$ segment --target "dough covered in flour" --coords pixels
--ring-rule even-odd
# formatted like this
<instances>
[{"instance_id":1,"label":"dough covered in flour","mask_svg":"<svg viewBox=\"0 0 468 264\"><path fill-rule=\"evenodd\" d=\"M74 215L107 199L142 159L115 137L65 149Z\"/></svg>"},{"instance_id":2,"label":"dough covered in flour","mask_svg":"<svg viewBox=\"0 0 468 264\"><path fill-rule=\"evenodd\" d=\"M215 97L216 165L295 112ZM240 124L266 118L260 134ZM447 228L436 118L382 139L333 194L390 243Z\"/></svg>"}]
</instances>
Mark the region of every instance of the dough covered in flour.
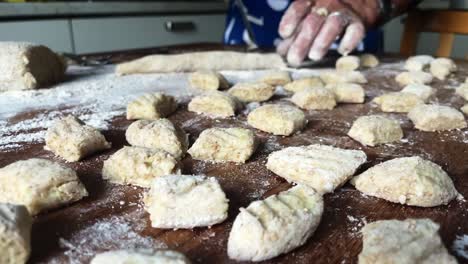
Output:
<instances>
[{"instance_id":1,"label":"dough covered in flour","mask_svg":"<svg viewBox=\"0 0 468 264\"><path fill-rule=\"evenodd\" d=\"M82 121L77 118L72 116L69 116L55 122L47 131L45 138L46 145L45 149L52 151L56 155L61 157L67 161L72 162L81 160L85 157L102 150L108 149L112 146L99 131L91 126L85 125Z\"/></svg>"},{"instance_id":2,"label":"dough covered in flour","mask_svg":"<svg viewBox=\"0 0 468 264\"><path fill-rule=\"evenodd\" d=\"M42 211L54 208L77 201L88 195L87 191L73 170L54 162L42 159L31 159L18 161L0 169L0 202L25 205L31 215L35 215Z\"/></svg>"},{"instance_id":3,"label":"dough covered in flour","mask_svg":"<svg viewBox=\"0 0 468 264\"><path fill-rule=\"evenodd\" d=\"M395 79L400 85L405 86L411 84L428 84L432 82L433 78L431 74L421 71L410 71L408 72L403 72L399 74L395 77Z\"/></svg>"},{"instance_id":4,"label":"dough covered in flour","mask_svg":"<svg viewBox=\"0 0 468 264\"><path fill-rule=\"evenodd\" d=\"M161 149L173 155L175 158L180 159L185 153L188 147L188 138L184 131L167 119L159 119L154 121L146 120L139 120L132 123L128 128L125 134L128 143L133 146L144 147L152 149Z\"/></svg>"},{"instance_id":5,"label":"dough covered in flour","mask_svg":"<svg viewBox=\"0 0 468 264\"><path fill-rule=\"evenodd\" d=\"M155 120L157 119L166 117L174 112L177 108L177 103L174 97L160 93L154 93L150 94L145 94L137 98L133 101L128 104L126 117L130 120L135 119Z\"/></svg>"},{"instance_id":6,"label":"dough covered in flour","mask_svg":"<svg viewBox=\"0 0 468 264\"><path fill-rule=\"evenodd\" d=\"M468 104L465 104L462 108L461 106L461 111L466 115L468 115Z\"/></svg>"},{"instance_id":7,"label":"dough covered in flour","mask_svg":"<svg viewBox=\"0 0 468 264\"><path fill-rule=\"evenodd\" d=\"M466 82L462 84L458 87L457 86L456 93L461 96L466 100L468 101L468 82Z\"/></svg>"},{"instance_id":8,"label":"dough covered in flour","mask_svg":"<svg viewBox=\"0 0 468 264\"><path fill-rule=\"evenodd\" d=\"M450 74L456 71L457 67L453 60L448 58L438 58L431 61L430 66L430 71L432 75L440 80L445 80L446 77Z\"/></svg>"},{"instance_id":9,"label":"dough covered in flour","mask_svg":"<svg viewBox=\"0 0 468 264\"><path fill-rule=\"evenodd\" d=\"M427 102L430 97L434 94L434 90L432 87L422 84L410 84L406 86L400 91L403 93L410 93L414 94L418 96L425 102Z\"/></svg>"},{"instance_id":10,"label":"dough covered in flour","mask_svg":"<svg viewBox=\"0 0 468 264\"><path fill-rule=\"evenodd\" d=\"M212 128L203 131L188 152L195 159L200 160L223 161L229 161L243 163L250 158L250 157L254 152L257 146L257 142L254 134L251 130L242 128Z\"/></svg>"},{"instance_id":11,"label":"dough covered in flour","mask_svg":"<svg viewBox=\"0 0 468 264\"><path fill-rule=\"evenodd\" d=\"M258 82L254 83L239 83L235 84L232 88L228 90L229 94L235 97L242 102L261 102L269 100L273 96L275 91L275 87L266 83Z\"/></svg>"},{"instance_id":12,"label":"dough covered in flour","mask_svg":"<svg viewBox=\"0 0 468 264\"><path fill-rule=\"evenodd\" d=\"M371 68L373 68L379 65L379 61L377 57L375 55L367 53L368 54L364 54L360 55L360 62L362 67Z\"/></svg>"},{"instance_id":13,"label":"dough covered in flour","mask_svg":"<svg viewBox=\"0 0 468 264\"><path fill-rule=\"evenodd\" d=\"M442 264L456 264L457 262L455 258L449 254L438 234L439 228L438 224L429 219L408 219L404 220L381 220L366 224L361 231L363 238L363 248L358 257L358 264L386 264L390 263L409 264L431 264L435 263Z\"/></svg>"},{"instance_id":14,"label":"dough covered in flour","mask_svg":"<svg viewBox=\"0 0 468 264\"><path fill-rule=\"evenodd\" d=\"M305 127L306 121L304 113L299 109L293 106L282 104L267 104L257 108L250 112L247 118L248 124L257 129L276 135L282 135L287 136L301 130Z\"/></svg>"},{"instance_id":15,"label":"dough covered in flour","mask_svg":"<svg viewBox=\"0 0 468 264\"><path fill-rule=\"evenodd\" d=\"M352 179L351 183L360 191L367 195L373 196L387 200L391 202L423 207L432 207L447 204L459 195L447 173L438 165L430 161L415 156L411 157L396 158L379 164Z\"/></svg>"},{"instance_id":16,"label":"dough covered in flour","mask_svg":"<svg viewBox=\"0 0 468 264\"><path fill-rule=\"evenodd\" d=\"M339 58L336 62L335 68L340 71L353 71L358 69L360 65L360 58L357 56L347 55L349 56L343 56Z\"/></svg>"},{"instance_id":17,"label":"dough covered in flour","mask_svg":"<svg viewBox=\"0 0 468 264\"><path fill-rule=\"evenodd\" d=\"M391 92L374 98L373 102L376 103L383 112L391 112L404 113L408 112L416 106L424 104L424 102L419 96L412 93L395 92Z\"/></svg>"},{"instance_id":18,"label":"dough covered in flour","mask_svg":"<svg viewBox=\"0 0 468 264\"><path fill-rule=\"evenodd\" d=\"M408 114L409 119L413 122L416 128L423 131L437 131L459 129L467 127L467 124L464 117L462 113L456 109L451 107L439 105L421 105L412 109Z\"/></svg>"},{"instance_id":19,"label":"dough covered in flour","mask_svg":"<svg viewBox=\"0 0 468 264\"><path fill-rule=\"evenodd\" d=\"M151 189L144 199L146 209L150 215L152 228L192 228L200 226L211 226L215 224L223 222L227 217L228 205L228 200L215 177L210 177L187 175L166 175L155 179L152 184Z\"/></svg>"},{"instance_id":20,"label":"dough covered in flour","mask_svg":"<svg viewBox=\"0 0 468 264\"><path fill-rule=\"evenodd\" d=\"M427 67L431 64L430 63L435 59L431 56L427 55L418 55L410 57L406 60L404 68L409 71L422 71Z\"/></svg>"},{"instance_id":21,"label":"dough covered in flour","mask_svg":"<svg viewBox=\"0 0 468 264\"><path fill-rule=\"evenodd\" d=\"M0 41L0 91L36 89L52 85L64 79L66 67L61 58L47 47L30 43L22 42L8 42Z\"/></svg>"},{"instance_id":22,"label":"dough covered in flour","mask_svg":"<svg viewBox=\"0 0 468 264\"><path fill-rule=\"evenodd\" d=\"M403 132L400 126L399 122L393 119L382 116L376 115L370 115L368 116L362 116L355 120L348 134L352 138L364 145L373 146L380 144L389 143L401 140L403 136Z\"/></svg>"},{"instance_id":23,"label":"dough covered in flour","mask_svg":"<svg viewBox=\"0 0 468 264\"><path fill-rule=\"evenodd\" d=\"M175 174L181 174L180 163L170 154L164 150L156 149L151 149L139 147L129 147L125 146L115 153L108 159L104 161L102 173L103 178L117 184L127 184L136 185L142 187L149 187L153 179L164 175Z\"/></svg>"},{"instance_id":24,"label":"dough covered in flour","mask_svg":"<svg viewBox=\"0 0 468 264\"><path fill-rule=\"evenodd\" d=\"M301 91L306 88L324 87L324 83L322 81L319 77L307 77L309 78L304 78L292 81L284 86L284 89L288 91L293 93Z\"/></svg>"},{"instance_id":25,"label":"dough covered in flour","mask_svg":"<svg viewBox=\"0 0 468 264\"><path fill-rule=\"evenodd\" d=\"M367 83L367 79L365 77L361 72L357 71L336 71L331 70L333 71L327 71L321 74L320 77L326 84L343 83L354 83L363 84Z\"/></svg>"},{"instance_id":26,"label":"dough covered in flour","mask_svg":"<svg viewBox=\"0 0 468 264\"><path fill-rule=\"evenodd\" d=\"M192 99L188 105L188 110L195 113L200 114L204 114L211 117L227 117L234 116L237 110L240 108L241 104L236 98L226 93L221 92L217 91L213 91L197 96Z\"/></svg>"},{"instance_id":27,"label":"dough covered in flour","mask_svg":"<svg viewBox=\"0 0 468 264\"><path fill-rule=\"evenodd\" d=\"M363 151L342 149L324 145L309 145L298 147L288 147L270 154L266 166L269 170L291 182L302 184L313 188L320 193L332 192L338 187L344 184L366 160L367 156Z\"/></svg>"},{"instance_id":28,"label":"dough covered in flour","mask_svg":"<svg viewBox=\"0 0 468 264\"><path fill-rule=\"evenodd\" d=\"M336 105L335 95L334 92L326 88L317 87L315 88L307 88L300 91L296 93L292 96L291 100L294 104L303 109L310 110L329 110L333 109Z\"/></svg>"},{"instance_id":29,"label":"dough covered in flour","mask_svg":"<svg viewBox=\"0 0 468 264\"><path fill-rule=\"evenodd\" d=\"M138 250L115 250L97 254L91 261L90 264L189 264L191 263L183 254L176 251L162 249L153 251L152 249L144 250L140 249Z\"/></svg>"},{"instance_id":30,"label":"dough covered in flour","mask_svg":"<svg viewBox=\"0 0 468 264\"><path fill-rule=\"evenodd\" d=\"M335 84L330 84L326 86L326 88L333 92L335 96L336 101L340 103L364 103L365 97L365 92L361 85L352 83L337 83Z\"/></svg>"},{"instance_id":31,"label":"dough covered in flour","mask_svg":"<svg viewBox=\"0 0 468 264\"><path fill-rule=\"evenodd\" d=\"M283 86L291 82L292 80L289 72L285 71L274 71L266 74L261 78L260 78L259 82L263 82L273 86Z\"/></svg>"},{"instance_id":32,"label":"dough covered in flour","mask_svg":"<svg viewBox=\"0 0 468 264\"><path fill-rule=\"evenodd\" d=\"M225 89L229 88L229 84L222 74L212 71L196 71L198 72L191 73L188 78L190 86L195 89L207 91L213 91L221 89Z\"/></svg>"},{"instance_id":33,"label":"dough covered in flour","mask_svg":"<svg viewBox=\"0 0 468 264\"><path fill-rule=\"evenodd\" d=\"M313 234L320 222L324 206L322 196L311 188L302 185L298 185L288 190L269 197L264 200L256 201L252 203L246 208L241 208L233 224L229 237L227 250L230 258L239 261L259 261L271 259L281 254L287 253L304 244L311 235Z\"/></svg>"},{"instance_id":34,"label":"dough covered in flour","mask_svg":"<svg viewBox=\"0 0 468 264\"><path fill-rule=\"evenodd\" d=\"M0 263L5 264L25 264L28 259L31 250L30 245L30 240L32 223L32 219L25 206L6 203L0 203Z\"/></svg>"}]
</instances>

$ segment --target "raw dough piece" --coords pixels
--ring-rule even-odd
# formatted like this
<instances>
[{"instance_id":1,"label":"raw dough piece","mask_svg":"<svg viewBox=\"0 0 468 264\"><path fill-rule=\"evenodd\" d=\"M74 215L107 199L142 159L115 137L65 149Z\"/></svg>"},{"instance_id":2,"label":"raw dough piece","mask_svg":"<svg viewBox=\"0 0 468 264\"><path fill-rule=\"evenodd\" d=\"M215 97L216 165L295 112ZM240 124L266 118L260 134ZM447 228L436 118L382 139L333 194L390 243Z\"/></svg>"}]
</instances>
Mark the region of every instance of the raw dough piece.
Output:
<instances>
[{"instance_id":1,"label":"raw dough piece","mask_svg":"<svg viewBox=\"0 0 468 264\"><path fill-rule=\"evenodd\" d=\"M256 149L257 144L254 133L251 130L242 128L211 128L203 131L189 150L190 155L195 159L200 160L225 161L230 161L242 163L249 159Z\"/></svg>"},{"instance_id":2,"label":"raw dough piece","mask_svg":"<svg viewBox=\"0 0 468 264\"><path fill-rule=\"evenodd\" d=\"M259 82L263 82L272 86L283 86L291 82L291 77L289 72L285 71L274 71L276 72L271 72L262 77L259 81Z\"/></svg>"},{"instance_id":3,"label":"raw dough piece","mask_svg":"<svg viewBox=\"0 0 468 264\"><path fill-rule=\"evenodd\" d=\"M467 115L468 115L468 104L465 104L461 109L461 111Z\"/></svg>"},{"instance_id":4,"label":"raw dough piece","mask_svg":"<svg viewBox=\"0 0 468 264\"><path fill-rule=\"evenodd\" d=\"M391 92L374 98L373 102L376 103L383 112L394 112L403 113L408 112L416 106L424 104L424 101L420 97L416 95L411 93L395 92Z\"/></svg>"},{"instance_id":5,"label":"raw dough piece","mask_svg":"<svg viewBox=\"0 0 468 264\"><path fill-rule=\"evenodd\" d=\"M404 68L409 71L420 71L424 70L424 68L430 65L430 63L435 59L431 56L427 55L417 55L415 56L409 57L406 61Z\"/></svg>"},{"instance_id":6,"label":"raw dough piece","mask_svg":"<svg viewBox=\"0 0 468 264\"><path fill-rule=\"evenodd\" d=\"M434 94L434 90L432 87L422 84L409 84L402 89L401 92L406 93L410 93L414 94L418 96L425 102Z\"/></svg>"},{"instance_id":7,"label":"raw dough piece","mask_svg":"<svg viewBox=\"0 0 468 264\"><path fill-rule=\"evenodd\" d=\"M128 143L133 146L145 147L152 149L161 149L166 151L179 160L185 153L188 147L188 138L184 131L167 119L159 119L154 121L144 120L134 121L128 128L125 135Z\"/></svg>"},{"instance_id":8,"label":"raw dough piece","mask_svg":"<svg viewBox=\"0 0 468 264\"><path fill-rule=\"evenodd\" d=\"M339 58L336 62L336 70L341 71L353 71L358 69L360 65L360 58L356 56L353 56L349 55L347 56L343 56Z\"/></svg>"},{"instance_id":9,"label":"raw dough piece","mask_svg":"<svg viewBox=\"0 0 468 264\"><path fill-rule=\"evenodd\" d=\"M32 219L25 206L21 205L16 205L5 203L0 203L0 263L5 264L24 264L28 259L31 250L30 246L30 242Z\"/></svg>"},{"instance_id":10,"label":"raw dough piece","mask_svg":"<svg viewBox=\"0 0 468 264\"><path fill-rule=\"evenodd\" d=\"M86 125L79 119L73 116L69 116L57 121L48 129L45 138L46 144L45 149L51 151L56 155L61 157L67 161L71 162L78 161L85 157L102 150L108 149L112 146L98 130L90 126Z\"/></svg>"},{"instance_id":11,"label":"raw dough piece","mask_svg":"<svg viewBox=\"0 0 468 264\"><path fill-rule=\"evenodd\" d=\"M368 82L362 73L358 71L326 71L320 75L320 77L326 84L343 83L353 83L364 84Z\"/></svg>"},{"instance_id":12,"label":"raw dough piece","mask_svg":"<svg viewBox=\"0 0 468 264\"><path fill-rule=\"evenodd\" d=\"M188 110L195 113L200 114L205 114L212 117L225 117L234 116L236 112L240 107L240 102L234 97L226 93L215 91L201 95L197 96L192 99L188 105Z\"/></svg>"},{"instance_id":13,"label":"raw dough piece","mask_svg":"<svg viewBox=\"0 0 468 264\"><path fill-rule=\"evenodd\" d=\"M419 71L412 71L408 72L403 72L399 74L395 77L395 79L400 85L405 86L411 84L428 84L432 82L433 78L431 74L425 72Z\"/></svg>"},{"instance_id":14,"label":"raw dough piece","mask_svg":"<svg viewBox=\"0 0 468 264\"><path fill-rule=\"evenodd\" d=\"M409 119L413 122L416 128L423 131L437 131L457 129L463 128L467 127L467 124L462 113L454 108L446 106L436 105L421 105L412 109L408 114Z\"/></svg>"},{"instance_id":15,"label":"raw dough piece","mask_svg":"<svg viewBox=\"0 0 468 264\"><path fill-rule=\"evenodd\" d=\"M87 191L78 178L75 172L71 169L54 162L42 159L30 159L18 161L0 169L0 202L19 204L25 205L31 215L36 215L41 211L54 208L77 201L88 195Z\"/></svg>"},{"instance_id":16,"label":"raw dough piece","mask_svg":"<svg viewBox=\"0 0 468 264\"><path fill-rule=\"evenodd\" d=\"M212 71L200 71L189 74L189 83L192 88L201 90L210 91L221 89L225 89L229 88L229 84L222 74Z\"/></svg>"},{"instance_id":17,"label":"raw dough piece","mask_svg":"<svg viewBox=\"0 0 468 264\"><path fill-rule=\"evenodd\" d=\"M367 157L363 151L342 149L324 145L309 145L298 147L290 147L274 152L270 154L266 165L269 170L284 178L288 181L306 185L315 189L320 193L332 192L337 188L342 185L353 175L360 165L366 161Z\"/></svg>"},{"instance_id":18,"label":"raw dough piece","mask_svg":"<svg viewBox=\"0 0 468 264\"><path fill-rule=\"evenodd\" d=\"M206 71L237 70L245 70L245 71L261 69L277 69L286 68L286 65L281 56L275 53L266 54L264 53L247 53L227 51L210 51L208 52L199 52L169 55L152 55L117 65L116 70L116 75L122 75L140 73L160 73L183 72Z\"/></svg>"},{"instance_id":19,"label":"raw dough piece","mask_svg":"<svg viewBox=\"0 0 468 264\"><path fill-rule=\"evenodd\" d=\"M150 187L152 180L157 177L172 174L180 174L181 172L180 165L174 157L166 151L158 149L151 149L139 147L129 147L125 146L115 153L108 159L104 161L102 173L103 178L117 184L130 184L142 187Z\"/></svg>"},{"instance_id":20,"label":"raw dough piece","mask_svg":"<svg viewBox=\"0 0 468 264\"><path fill-rule=\"evenodd\" d=\"M386 117L375 115L370 115L368 116L362 116L355 120L348 134L352 138L364 145L373 146L380 144L388 143L401 140L403 136L403 132L398 121Z\"/></svg>"},{"instance_id":21,"label":"raw dough piece","mask_svg":"<svg viewBox=\"0 0 468 264\"><path fill-rule=\"evenodd\" d=\"M365 94L364 90L361 85L352 83L338 83L334 84L330 84L325 87L330 90L334 93L336 101L336 102L343 103L363 103L365 99Z\"/></svg>"},{"instance_id":22,"label":"raw dough piece","mask_svg":"<svg viewBox=\"0 0 468 264\"><path fill-rule=\"evenodd\" d=\"M373 222L365 225L361 231L363 236L363 248L359 256L359 264L387 264L391 263L406 264L431 264L435 263L442 264L457 264L456 259L448 253L438 234L439 226L438 224L429 219L407 219L403 221L397 220L382 220Z\"/></svg>"},{"instance_id":23,"label":"raw dough piece","mask_svg":"<svg viewBox=\"0 0 468 264\"><path fill-rule=\"evenodd\" d=\"M215 224L223 222L227 217L228 205L228 200L215 177L211 177L184 175L166 175L155 179L148 194L144 199L146 209L150 215L152 228L191 228L201 226L211 226Z\"/></svg>"},{"instance_id":24,"label":"raw dough piece","mask_svg":"<svg viewBox=\"0 0 468 264\"><path fill-rule=\"evenodd\" d=\"M176 251L170 250L140 250L115 250L97 254L91 261L90 264L190 264L191 262L182 254Z\"/></svg>"},{"instance_id":25,"label":"raw dough piece","mask_svg":"<svg viewBox=\"0 0 468 264\"><path fill-rule=\"evenodd\" d=\"M281 104L267 104L257 108L250 112L247 118L248 124L257 129L276 135L282 135L287 136L292 134L298 131L303 129L306 123L305 115L301 110L293 106Z\"/></svg>"},{"instance_id":26,"label":"raw dough piece","mask_svg":"<svg viewBox=\"0 0 468 264\"><path fill-rule=\"evenodd\" d=\"M452 180L440 166L430 161L415 156L411 157L396 158L379 164L352 179L351 183L360 191L367 195L373 196L387 200L391 202L415 206L430 207L449 204L448 203L459 195L453 184Z\"/></svg>"},{"instance_id":27,"label":"raw dough piece","mask_svg":"<svg viewBox=\"0 0 468 264\"><path fill-rule=\"evenodd\" d=\"M324 83L322 81L319 77L308 77L310 78L306 78L295 80L289 83L284 86L284 89L293 93L298 92L306 88L324 87Z\"/></svg>"},{"instance_id":28,"label":"raw dough piece","mask_svg":"<svg viewBox=\"0 0 468 264\"><path fill-rule=\"evenodd\" d=\"M269 100L273 96L275 91L275 87L265 83L258 82L256 83L238 83L228 90L228 93L235 97L242 102L261 102Z\"/></svg>"},{"instance_id":29,"label":"raw dough piece","mask_svg":"<svg viewBox=\"0 0 468 264\"><path fill-rule=\"evenodd\" d=\"M377 57L375 55L371 54L362 54L360 57L360 62L362 67L373 68L379 65L379 61Z\"/></svg>"},{"instance_id":30,"label":"raw dough piece","mask_svg":"<svg viewBox=\"0 0 468 264\"><path fill-rule=\"evenodd\" d=\"M320 222L324 206L322 197L311 188L302 185L298 185L288 190L259 201L252 202L247 208L241 208L233 224L229 237L227 250L230 258L239 261L260 261L270 259L282 254L287 253L304 244L311 235L313 234Z\"/></svg>"},{"instance_id":31,"label":"raw dough piece","mask_svg":"<svg viewBox=\"0 0 468 264\"><path fill-rule=\"evenodd\" d=\"M44 46L25 42L7 42L1 41L0 46L0 91L35 89L52 85L64 79L66 66L62 61L60 57L48 48Z\"/></svg>"},{"instance_id":32,"label":"raw dough piece","mask_svg":"<svg viewBox=\"0 0 468 264\"><path fill-rule=\"evenodd\" d=\"M326 88L318 87L314 88L306 88L301 91L294 94L291 99L292 102L299 107L308 110L329 110L333 109L336 105L335 95L334 92Z\"/></svg>"},{"instance_id":33,"label":"raw dough piece","mask_svg":"<svg viewBox=\"0 0 468 264\"><path fill-rule=\"evenodd\" d=\"M452 60L448 58L438 58L433 60L430 64L430 71L432 75L440 80L445 80L446 77L451 73L456 71L457 67L453 60Z\"/></svg>"},{"instance_id":34,"label":"raw dough piece","mask_svg":"<svg viewBox=\"0 0 468 264\"><path fill-rule=\"evenodd\" d=\"M145 94L137 98L133 101L128 104L127 109L127 120L137 119L154 120L166 117L172 113L177 109L177 103L174 97L166 95L162 93L154 93L150 94Z\"/></svg>"},{"instance_id":35,"label":"raw dough piece","mask_svg":"<svg viewBox=\"0 0 468 264\"><path fill-rule=\"evenodd\" d=\"M468 101L468 83L466 82L462 84L456 89L456 93L464 98L464 99Z\"/></svg>"}]
</instances>

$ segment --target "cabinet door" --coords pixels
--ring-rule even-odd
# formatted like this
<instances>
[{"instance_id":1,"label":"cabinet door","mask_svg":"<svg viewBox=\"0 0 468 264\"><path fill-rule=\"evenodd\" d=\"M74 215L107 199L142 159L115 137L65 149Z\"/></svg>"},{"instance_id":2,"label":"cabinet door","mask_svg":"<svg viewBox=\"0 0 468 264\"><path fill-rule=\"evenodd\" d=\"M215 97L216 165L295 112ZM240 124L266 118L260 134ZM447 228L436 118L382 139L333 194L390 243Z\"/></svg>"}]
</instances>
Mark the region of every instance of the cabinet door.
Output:
<instances>
[{"instance_id":1,"label":"cabinet door","mask_svg":"<svg viewBox=\"0 0 468 264\"><path fill-rule=\"evenodd\" d=\"M90 53L153 47L166 45L191 43L200 42L221 42L224 30L225 18L225 14L212 14L208 15L193 15L159 16L125 17L100 18L72 19L72 23L76 52L79 53Z\"/></svg>"},{"instance_id":2,"label":"cabinet door","mask_svg":"<svg viewBox=\"0 0 468 264\"><path fill-rule=\"evenodd\" d=\"M24 21L4 22L0 22L0 41L26 41L45 45L56 51L67 52L73 52L71 37L70 26L68 20L35 20L33 21Z\"/></svg>"}]
</instances>

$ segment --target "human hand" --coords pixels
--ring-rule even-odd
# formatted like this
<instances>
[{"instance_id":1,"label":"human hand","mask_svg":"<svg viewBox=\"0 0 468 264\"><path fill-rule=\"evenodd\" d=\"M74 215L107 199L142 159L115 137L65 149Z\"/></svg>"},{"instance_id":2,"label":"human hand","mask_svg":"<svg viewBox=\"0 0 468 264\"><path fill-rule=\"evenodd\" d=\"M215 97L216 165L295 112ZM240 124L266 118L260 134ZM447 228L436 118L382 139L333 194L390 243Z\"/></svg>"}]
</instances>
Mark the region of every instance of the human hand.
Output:
<instances>
[{"instance_id":1,"label":"human hand","mask_svg":"<svg viewBox=\"0 0 468 264\"><path fill-rule=\"evenodd\" d=\"M297 0L293 2L284 15L279 26L279 33L283 40L278 46L277 50L281 55L286 56L288 62L293 66L298 66L307 56L313 60L320 60L327 52L332 43L340 36L344 34L337 52L345 55L353 51L364 37L366 28L373 26L377 22L380 11L379 0Z\"/></svg>"}]
</instances>

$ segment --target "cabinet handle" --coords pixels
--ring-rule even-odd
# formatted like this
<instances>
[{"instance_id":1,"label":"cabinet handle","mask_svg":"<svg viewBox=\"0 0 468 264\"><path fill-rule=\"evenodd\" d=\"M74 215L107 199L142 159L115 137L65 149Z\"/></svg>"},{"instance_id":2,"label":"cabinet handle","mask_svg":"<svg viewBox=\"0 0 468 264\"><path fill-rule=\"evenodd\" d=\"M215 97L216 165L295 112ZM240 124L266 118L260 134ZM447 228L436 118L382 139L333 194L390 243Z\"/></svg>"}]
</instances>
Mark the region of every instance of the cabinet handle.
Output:
<instances>
[{"instance_id":1,"label":"cabinet handle","mask_svg":"<svg viewBox=\"0 0 468 264\"><path fill-rule=\"evenodd\" d=\"M166 31L171 32L179 32L190 31L194 31L196 27L195 28L195 23L190 21L166 21L165 23L165 27Z\"/></svg>"}]
</instances>

